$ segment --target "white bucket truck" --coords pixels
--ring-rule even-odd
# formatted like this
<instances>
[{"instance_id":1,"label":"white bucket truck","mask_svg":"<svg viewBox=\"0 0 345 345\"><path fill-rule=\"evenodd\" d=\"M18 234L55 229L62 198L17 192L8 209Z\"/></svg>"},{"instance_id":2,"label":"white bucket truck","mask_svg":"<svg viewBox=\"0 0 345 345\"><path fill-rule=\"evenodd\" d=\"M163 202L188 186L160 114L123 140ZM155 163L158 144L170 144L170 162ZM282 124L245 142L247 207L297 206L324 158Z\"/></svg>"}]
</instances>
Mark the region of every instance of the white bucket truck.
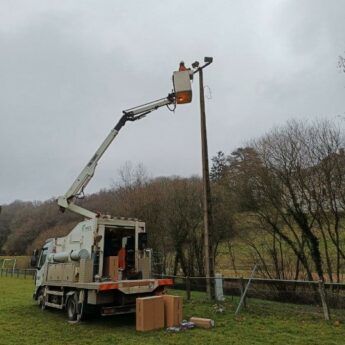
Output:
<instances>
[{"instance_id":1,"label":"white bucket truck","mask_svg":"<svg viewBox=\"0 0 345 345\"><path fill-rule=\"evenodd\" d=\"M188 70L182 70L173 73L174 92L165 98L137 107L123 111L123 115L69 189L64 195L58 198L58 204L63 212L67 209L80 215L86 219L78 224L66 237L48 239L40 250L35 250L31 261L36 270L34 298L42 309L49 307L67 310L69 320L75 320L83 318L87 311L99 311L101 315L109 315L129 313L135 312L135 302L137 297L148 296L161 293L165 287L173 284L172 279L153 279L151 273L151 251L147 246L145 223L135 219L107 216L93 212L75 204L75 200L82 195L86 186L93 176L98 162L120 130L129 121L135 121L144 117L149 113L161 107L191 102L192 96L191 85L192 73Z\"/></svg>"}]
</instances>

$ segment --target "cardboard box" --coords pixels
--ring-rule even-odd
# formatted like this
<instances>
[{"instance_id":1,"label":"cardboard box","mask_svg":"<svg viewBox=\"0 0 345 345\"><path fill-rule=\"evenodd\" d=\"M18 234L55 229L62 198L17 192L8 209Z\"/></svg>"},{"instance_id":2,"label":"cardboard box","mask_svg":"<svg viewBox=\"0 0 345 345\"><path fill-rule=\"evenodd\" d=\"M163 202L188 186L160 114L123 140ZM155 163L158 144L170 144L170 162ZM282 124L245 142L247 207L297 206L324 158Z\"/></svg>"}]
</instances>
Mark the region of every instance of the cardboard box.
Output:
<instances>
[{"instance_id":1,"label":"cardboard box","mask_svg":"<svg viewBox=\"0 0 345 345\"><path fill-rule=\"evenodd\" d=\"M163 295L164 304L165 310L165 327L172 327L179 326L182 321L183 317L183 302L182 297L178 296L168 295Z\"/></svg>"},{"instance_id":2,"label":"cardboard box","mask_svg":"<svg viewBox=\"0 0 345 345\"><path fill-rule=\"evenodd\" d=\"M104 262L103 275L111 278L112 280L117 281L118 279L118 256L107 256L109 257L105 257Z\"/></svg>"},{"instance_id":3,"label":"cardboard box","mask_svg":"<svg viewBox=\"0 0 345 345\"><path fill-rule=\"evenodd\" d=\"M136 298L136 331L147 331L151 330L164 328L164 302L162 296L151 296L153 297Z\"/></svg>"},{"instance_id":4,"label":"cardboard box","mask_svg":"<svg viewBox=\"0 0 345 345\"><path fill-rule=\"evenodd\" d=\"M210 319L194 317L191 317L190 320L190 322L193 322L197 327L206 328L210 328L214 327L214 320Z\"/></svg>"}]
</instances>

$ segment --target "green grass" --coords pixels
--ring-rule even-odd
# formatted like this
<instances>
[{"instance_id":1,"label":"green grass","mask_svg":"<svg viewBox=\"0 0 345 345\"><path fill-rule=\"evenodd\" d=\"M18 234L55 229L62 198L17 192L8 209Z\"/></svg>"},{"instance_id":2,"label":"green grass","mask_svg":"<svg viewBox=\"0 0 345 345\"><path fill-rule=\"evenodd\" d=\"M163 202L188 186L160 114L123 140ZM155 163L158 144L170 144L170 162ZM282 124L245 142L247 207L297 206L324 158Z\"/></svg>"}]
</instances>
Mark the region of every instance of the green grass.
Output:
<instances>
[{"instance_id":1,"label":"green grass","mask_svg":"<svg viewBox=\"0 0 345 345\"><path fill-rule=\"evenodd\" d=\"M321 310L315 307L276 303L250 299L248 309L235 318L234 313L238 300L229 300L225 303L226 311L222 314L216 313L212 304L206 301L204 294L192 293L192 301L185 302L184 313L185 319L194 316L215 318L216 328L209 330L195 329L173 334L162 330L144 333L135 332L135 316L126 316L102 318L95 318L79 324L68 324L65 312L57 310L49 310L41 311L33 302L32 297L33 281L29 279L6 278L2 277L0 281L0 345L34 345L38 344L51 345L70 344L68 345L143 344L148 345L155 344L174 345L183 344L194 345L215 344L219 345L226 344L302 344L306 345L329 344L345 344L345 315L341 310L333 314L333 321L325 322L322 318ZM176 294L181 292L171 291Z\"/></svg>"}]
</instances>

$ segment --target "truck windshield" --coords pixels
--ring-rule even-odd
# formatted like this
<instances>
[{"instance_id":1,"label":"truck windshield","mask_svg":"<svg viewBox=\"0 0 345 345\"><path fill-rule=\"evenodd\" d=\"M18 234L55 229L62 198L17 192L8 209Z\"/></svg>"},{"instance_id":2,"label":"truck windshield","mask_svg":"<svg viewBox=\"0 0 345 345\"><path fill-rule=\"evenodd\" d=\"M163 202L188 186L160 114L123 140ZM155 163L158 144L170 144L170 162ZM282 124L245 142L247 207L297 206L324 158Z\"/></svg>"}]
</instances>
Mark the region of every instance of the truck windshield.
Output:
<instances>
[{"instance_id":1,"label":"truck windshield","mask_svg":"<svg viewBox=\"0 0 345 345\"><path fill-rule=\"evenodd\" d=\"M48 248L43 248L41 252L38 264L38 268L40 269L44 264L47 256L48 250Z\"/></svg>"}]
</instances>

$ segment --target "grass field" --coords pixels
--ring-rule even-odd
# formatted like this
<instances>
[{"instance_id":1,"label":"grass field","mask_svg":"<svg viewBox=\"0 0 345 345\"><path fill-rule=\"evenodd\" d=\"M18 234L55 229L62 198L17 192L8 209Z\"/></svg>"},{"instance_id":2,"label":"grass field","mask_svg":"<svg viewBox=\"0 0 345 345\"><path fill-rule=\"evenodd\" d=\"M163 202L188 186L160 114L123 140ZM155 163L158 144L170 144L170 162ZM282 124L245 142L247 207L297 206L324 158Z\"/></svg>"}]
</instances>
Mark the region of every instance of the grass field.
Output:
<instances>
[{"instance_id":1,"label":"grass field","mask_svg":"<svg viewBox=\"0 0 345 345\"><path fill-rule=\"evenodd\" d=\"M31 298L33 285L33 280L1 277L0 282L0 345L61 345L65 344L74 345L143 344L147 345L156 344L186 344L193 345L216 344L220 345L225 344L302 344L306 345L329 344L345 344L345 316L342 310L333 314L333 321L329 322L323 321L320 309L314 307L285 304L255 300L249 300L249 308L238 317L234 316L237 300L225 302L225 311L222 315L216 313L212 304L204 300L204 295L196 293L192 295L192 301L185 302L184 315L186 319L192 316L210 317L216 320L216 328L209 330L195 329L173 334L163 330L144 333L135 332L135 316L97 318L78 324L69 324L64 312L56 310L49 310L41 311L33 302Z\"/></svg>"}]
</instances>

